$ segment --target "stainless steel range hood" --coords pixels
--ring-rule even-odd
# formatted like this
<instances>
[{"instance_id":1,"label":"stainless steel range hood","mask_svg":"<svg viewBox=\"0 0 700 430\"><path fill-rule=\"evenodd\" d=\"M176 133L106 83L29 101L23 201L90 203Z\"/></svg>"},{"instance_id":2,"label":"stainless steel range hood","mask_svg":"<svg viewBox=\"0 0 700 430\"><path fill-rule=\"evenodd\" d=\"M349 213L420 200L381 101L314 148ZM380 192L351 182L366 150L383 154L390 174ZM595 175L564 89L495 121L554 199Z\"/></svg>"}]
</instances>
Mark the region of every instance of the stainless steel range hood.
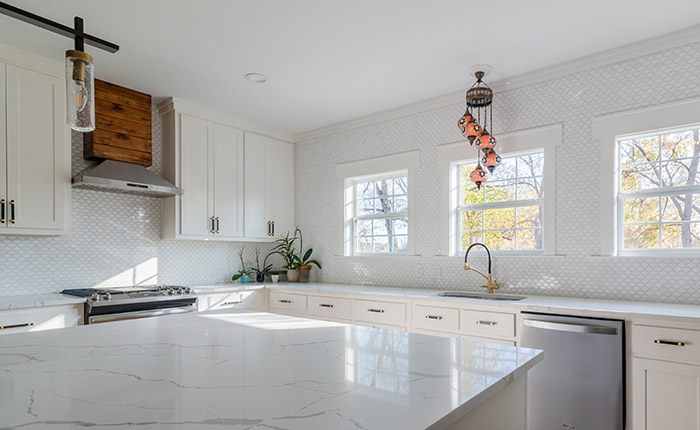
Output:
<instances>
[{"instance_id":1,"label":"stainless steel range hood","mask_svg":"<svg viewBox=\"0 0 700 430\"><path fill-rule=\"evenodd\" d=\"M73 187L111 192L135 194L159 197L163 197L183 194L183 190L174 185L140 165L106 159L97 166L89 168L72 179Z\"/></svg>"}]
</instances>

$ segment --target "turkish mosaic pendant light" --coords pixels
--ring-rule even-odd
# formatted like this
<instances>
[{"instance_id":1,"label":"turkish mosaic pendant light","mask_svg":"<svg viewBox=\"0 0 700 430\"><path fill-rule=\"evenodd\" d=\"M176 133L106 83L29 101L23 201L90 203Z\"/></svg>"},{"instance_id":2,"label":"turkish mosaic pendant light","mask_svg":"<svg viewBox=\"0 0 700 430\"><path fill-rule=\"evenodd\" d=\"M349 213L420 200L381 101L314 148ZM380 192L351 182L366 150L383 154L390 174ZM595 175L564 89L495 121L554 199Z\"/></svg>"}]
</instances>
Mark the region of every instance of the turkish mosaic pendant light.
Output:
<instances>
[{"instance_id":1,"label":"turkish mosaic pendant light","mask_svg":"<svg viewBox=\"0 0 700 430\"><path fill-rule=\"evenodd\" d=\"M489 179L489 172L481 166L481 161L478 162L476 169L471 172L470 177L471 182L474 182L478 189L480 189L482 184Z\"/></svg>"}]
</instances>

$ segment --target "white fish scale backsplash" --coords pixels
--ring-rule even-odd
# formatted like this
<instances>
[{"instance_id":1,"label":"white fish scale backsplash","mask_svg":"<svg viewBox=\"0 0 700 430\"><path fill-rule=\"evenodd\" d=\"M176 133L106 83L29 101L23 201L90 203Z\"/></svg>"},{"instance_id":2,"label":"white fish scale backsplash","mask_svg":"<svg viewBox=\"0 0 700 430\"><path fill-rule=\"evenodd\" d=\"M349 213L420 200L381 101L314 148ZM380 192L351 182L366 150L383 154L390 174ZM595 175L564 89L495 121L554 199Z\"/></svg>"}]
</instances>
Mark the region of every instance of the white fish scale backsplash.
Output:
<instances>
[{"instance_id":1,"label":"white fish scale backsplash","mask_svg":"<svg viewBox=\"0 0 700 430\"><path fill-rule=\"evenodd\" d=\"M696 43L503 92L496 95L494 109L496 134L555 124L563 125L563 144L557 148L556 224L556 257L498 257L493 267L504 292L700 304L700 257L594 257L600 250L600 147L592 138L592 121L595 116L636 109L700 96L700 44ZM437 256L440 252L440 176L436 156L437 145L463 140L455 125L465 106L460 103L299 143L296 147L296 219L323 264L323 270L312 273L314 279L333 282L411 287L476 290L482 282L480 276L462 271L462 258ZM416 217L416 252L421 256L368 258L342 257L338 236L341 213L335 170L335 164L420 149L421 163L416 172Z\"/></svg>"},{"instance_id":2,"label":"white fish scale backsplash","mask_svg":"<svg viewBox=\"0 0 700 430\"><path fill-rule=\"evenodd\" d=\"M237 252L244 244L197 241L164 241L160 239L160 198L73 189L72 194L72 231L67 237L14 236L0 235L0 248L4 257L0 264L0 295L17 295L55 292L67 288L131 285L158 282L162 283L192 285L229 281L240 265ZM153 171L161 172L161 131L160 118L154 105L153 110ZM72 142L72 173L78 173L95 162L83 160L82 135L74 132ZM270 248L265 244L245 244L244 258L246 265L254 260L254 250L257 246L263 252Z\"/></svg>"}]
</instances>

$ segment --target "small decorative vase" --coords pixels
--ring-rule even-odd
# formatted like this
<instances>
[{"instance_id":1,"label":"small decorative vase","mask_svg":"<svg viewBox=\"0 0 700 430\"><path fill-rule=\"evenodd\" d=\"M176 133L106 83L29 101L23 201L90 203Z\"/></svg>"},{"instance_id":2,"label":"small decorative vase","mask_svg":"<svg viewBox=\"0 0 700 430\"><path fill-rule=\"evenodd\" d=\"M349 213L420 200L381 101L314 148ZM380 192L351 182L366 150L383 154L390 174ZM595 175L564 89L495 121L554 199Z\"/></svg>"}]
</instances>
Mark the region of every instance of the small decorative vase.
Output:
<instances>
[{"instance_id":1,"label":"small decorative vase","mask_svg":"<svg viewBox=\"0 0 700 430\"><path fill-rule=\"evenodd\" d=\"M287 273L288 282L298 282L299 280L299 272L295 269L289 269L288 268Z\"/></svg>"},{"instance_id":2,"label":"small decorative vase","mask_svg":"<svg viewBox=\"0 0 700 430\"><path fill-rule=\"evenodd\" d=\"M307 283L309 281L309 277L311 268L310 266L302 266L302 267L298 269L299 282L303 283Z\"/></svg>"},{"instance_id":3,"label":"small decorative vase","mask_svg":"<svg viewBox=\"0 0 700 430\"><path fill-rule=\"evenodd\" d=\"M273 283L278 283L279 279L279 275L275 274L276 275L271 275L271 279Z\"/></svg>"},{"instance_id":4,"label":"small decorative vase","mask_svg":"<svg viewBox=\"0 0 700 430\"><path fill-rule=\"evenodd\" d=\"M257 274L256 277L256 282L259 283L263 283L264 281L264 274Z\"/></svg>"},{"instance_id":5,"label":"small decorative vase","mask_svg":"<svg viewBox=\"0 0 700 430\"><path fill-rule=\"evenodd\" d=\"M240 282L243 284L248 284L249 280L249 275L244 275L240 277Z\"/></svg>"}]
</instances>

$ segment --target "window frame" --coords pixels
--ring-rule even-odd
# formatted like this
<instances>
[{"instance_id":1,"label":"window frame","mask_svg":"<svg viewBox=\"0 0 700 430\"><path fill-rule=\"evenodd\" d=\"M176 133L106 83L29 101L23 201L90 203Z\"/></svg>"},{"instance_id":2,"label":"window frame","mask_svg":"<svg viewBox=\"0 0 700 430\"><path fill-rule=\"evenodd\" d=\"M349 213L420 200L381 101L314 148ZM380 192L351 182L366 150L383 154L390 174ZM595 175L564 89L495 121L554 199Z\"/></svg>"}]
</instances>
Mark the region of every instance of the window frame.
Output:
<instances>
[{"instance_id":1,"label":"window frame","mask_svg":"<svg viewBox=\"0 0 700 430\"><path fill-rule=\"evenodd\" d=\"M544 152L543 180L542 184L544 193L542 230L543 246L542 251L523 250L519 251L503 250L493 250L495 255L530 256L548 256L555 255L556 214L556 170L555 165L556 147L562 144L562 124L553 125L504 134L497 134L499 153L503 156L523 155L539 150ZM459 236L458 222L455 218L454 202L458 201L459 186L457 166L475 158L475 150L465 139L460 141L438 146L438 157L441 173L441 207L442 219L446 220L441 225L441 255L452 256L462 255L458 245Z\"/></svg>"},{"instance_id":2,"label":"window frame","mask_svg":"<svg viewBox=\"0 0 700 430\"><path fill-rule=\"evenodd\" d=\"M451 210L453 211L452 220L455 224L452 227L456 233L455 238L454 250L457 255L467 251L461 248L461 215L464 210L473 210L484 211L492 209L500 209L515 208L533 206L540 206L543 216L545 198L537 199L514 200L466 205L461 204L461 167L468 164L473 164L477 162L477 158L472 158L467 160L462 160L452 161L451 175L456 175L451 179L457 187L457 191L451 204ZM543 238L543 248L535 250L504 250L492 249L491 252L500 255L544 255L544 220L542 224L539 228ZM522 151L501 154L501 158L515 158L521 156L541 153L544 157L544 148L540 147ZM485 228L485 220L482 221L484 227L483 232L492 231L499 231L505 229L491 229ZM533 229L527 228L517 227L517 219L515 226L511 231ZM535 178L531 176L519 177L513 179L520 179ZM544 159L543 161L543 169L542 182L544 186ZM489 186L488 180L482 187Z\"/></svg>"},{"instance_id":3,"label":"window frame","mask_svg":"<svg viewBox=\"0 0 700 430\"><path fill-rule=\"evenodd\" d=\"M415 256L415 191L416 187L415 172L419 165L420 159L419 150L341 164L336 164L336 178L341 182L342 210L343 216L340 231L341 244L340 245L341 251L340 255L348 257L374 258L379 257L396 257ZM395 175L403 171L408 180L407 199L408 208L405 216L408 220L407 252L398 253L394 252L380 253L358 253L355 249L355 217L357 200L354 186L365 179L387 177L386 175ZM382 215L378 218L387 218Z\"/></svg>"},{"instance_id":4,"label":"window frame","mask_svg":"<svg viewBox=\"0 0 700 430\"><path fill-rule=\"evenodd\" d=\"M692 249L669 249L623 250L619 249L619 236L621 229L618 218L619 162L619 154L618 139L663 132L691 126L698 123L700 118L700 97L636 110L595 117L593 121L593 138L599 145L601 153L600 188L600 256L663 256L696 255L700 254L700 248Z\"/></svg>"},{"instance_id":5,"label":"window frame","mask_svg":"<svg viewBox=\"0 0 700 430\"><path fill-rule=\"evenodd\" d=\"M700 132L700 122L675 127L652 130L640 133L615 136L616 176L616 220L617 248L619 256L652 255L695 255L700 254L700 247L686 248L664 248L660 247L647 249L629 248L624 248L624 201L630 199L660 197L689 194L700 194L700 185L671 187L661 187L649 189L629 191L623 191L620 179L621 173L621 160L620 141L654 136L659 138L659 147L662 143L661 136L675 132L688 131L694 131L696 138ZM682 224L682 221L664 222L659 213L659 223L634 223L630 225L658 224L660 228L659 235L659 245L661 245L662 235L661 227L665 224ZM660 157L658 161L641 164L656 164L660 165L665 161ZM692 159L696 157L685 157L669 161Z\"/></svg>"}]
</instances>

